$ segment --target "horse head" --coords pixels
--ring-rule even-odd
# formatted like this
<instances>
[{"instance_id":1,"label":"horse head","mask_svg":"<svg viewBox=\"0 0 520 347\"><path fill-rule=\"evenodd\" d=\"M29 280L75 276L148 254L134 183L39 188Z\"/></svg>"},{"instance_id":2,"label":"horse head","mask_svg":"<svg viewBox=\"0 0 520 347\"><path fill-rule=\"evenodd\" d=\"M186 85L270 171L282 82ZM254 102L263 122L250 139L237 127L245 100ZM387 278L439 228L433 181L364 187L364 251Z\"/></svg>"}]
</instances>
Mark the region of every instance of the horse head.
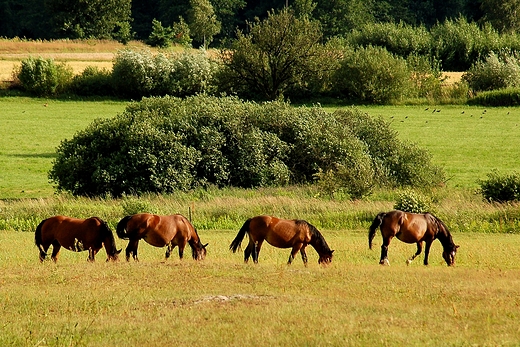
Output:
<instances>
[{"instance_id":1,"label":"horse head","mask_svg":"<svg viewBox=\"0 0 520 347\"><path fill-rule=\"evenodd\" d=\"M334 250L330 250L320 254L320 256L318 262L318 264L322 264L327 265L331 263L332 261L333 254Z\"/></svg>"},{"instance_id":2,"label":"horse head","mask_svg":"<svg viewBox=\"0 0 520 347\"><path fill-rule=\"evenodd\" d=\"M453 266L455 263L455 258L457 250L459 247L459 245L453 245L453 247L445 248L442 255L448 266Z\"/></svg>"},{"instance_id":3,"label":"horse head","mask_svg":"<svg viewBox=\"0 0 520 347\"><path fill-rule=\"evenodd\" d=\"M200 241L194 245L196 246L194 247L193 248L193 258L198 261L200 260L204 260L207 253L206 246L207 248L208 243L207 243L203 245Z\"/></svg>"},{"instance_id":4,"label":"horse head","mask_svg":"<svg viewBox=\"0 0 520 347\"><path fill-rule=\"evenodd\" d=\"M107 260L106 260L107 262L111 261L115 261L114 262L119 260L118 257L122 250L123 249L116 250L115 248L113 254L108 254Z\"/></svg>"}]
</instances>

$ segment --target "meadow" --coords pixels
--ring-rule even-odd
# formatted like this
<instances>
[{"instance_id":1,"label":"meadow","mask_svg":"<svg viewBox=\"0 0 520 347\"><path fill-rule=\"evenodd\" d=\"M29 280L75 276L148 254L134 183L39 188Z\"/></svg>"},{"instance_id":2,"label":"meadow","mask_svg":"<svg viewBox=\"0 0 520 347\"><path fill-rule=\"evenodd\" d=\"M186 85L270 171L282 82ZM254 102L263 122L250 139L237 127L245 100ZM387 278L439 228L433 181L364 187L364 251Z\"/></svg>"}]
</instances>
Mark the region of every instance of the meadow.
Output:
<instances>
[{"instance_id":1,"label":"meadow","mask_svg":"<svg viewBox=\"0 0 520 347\"><path fill-rule=\"evenodd\" d=\"M123 111L126 103L109 101L72 101L8 97L0 99L2 128L0 160L3 168L1 185L0 216L6 225L0 233L0 269L1 345L26 346L154 346L168 342L204 344L210 346L274 345L295 346L374 346L426 345L430 346L517 345L520 340L518 295L520 268L517 255L520 244L518 205L489 205L473 192L476 178L484 178L490 167L509 168L503 163L514 162L519 147L506 151L491 145L511 130L517 110L466 108L444 105L441 112L429 113L422 107L363 107L368 113L388 118L400 135L425 145L453 177L446 186L431 192L436 201L436 209L449 225L456 243L461 245L454 268L446 267L441 257L442 247L437 241L433 244L428 268L422 265L422 255L409 267L404 263L415 251L415 247L394 240L389 249L390 267L378 266L381 237L376 235L374 251L368 249L367 226L378 211L391 209L397 193L380 191L360 202L321 197L308 187L298 187L246 190L234 189L198 191L164 196L89 199L55 195L46 178L57 144L99 117L111 117ZM105 263L106 253L101 249L94 264L86 262L87 254L62 250L58 264L47 261L40 265L32 231L40 220L56 213L82 217L98 215L114 226L121 217L133 211L146 210L159 213L190 213L204 243L209 242L207 259L196 263L188 254L181 262L175 253L164 263L164 249L154 248L141 241L139 263ZM320 228L335 254L332 265L325 267L318 266L316 252L309 246L309 267L304 267L299 256L291 266L286 265L288 251L264 245L259 264L243 264L243 253L232 254L228 248L242 222L249 216L262 213L274 214L282 217L307 219ZM466 113L485 115L469 125ZM502 214L501 223L489 222L489 216ZM118 247L125 249L126 241L117 240ZM519 138L513 133L509 139L513 142Z\"/></svg>"},{"instance_id":2,"label":"meadow","mask_svg":"<svg viewBox=\"0 0 520 347\"><path fill-rule=\"evenodd\" d=\"M444 166L449 178L445 186L421 193L431 197L434 211L447 223L459 248L455 267L447 268L441 257L442 248L438 240L433 244L428 268L422 265L422 254L408 267L405 262L417 248L394 239L389 249L390 267L379 266L381 238L378 232L373 250L368 249L367 228L377 212L391 209L400 191L375 191L372 196L356 201L324 196L311 187L204 190L161 196L86 199L55 193L47 178L58 145L97 118L113 117L124 110L128 102L63 100L3 96L0 100L0 319L0 346L155 346L167 344L203 344L209 346L516 346L520 343L519 312L520 264L518 260L520 245L520 206L516 204L499 205L486 203L476 192L479 183L493 168L505 173L517 169L520 149L519 109L457 106L359 106L367 113L387 119L400 136L428 149L436 163ZM191 216L203 243L209 242L207 258L202 263L192 260L188 251L181 262L175 250L168 262L164 260L164 249L155 248L141 241L139 249L140 262L105 263L106 253L101 249L94 263L86 263L87 254L62 250L58 263L38 262L38 251L34 244L34 228L42 219L57 213L79 217L100 216L113 228L124 215L144 210L159 213L180 213ZM316 252L308 246L309 266L304 267L299 256L290 267L286 265L289 251L264 245L258 264L243 264L243 252L231 253L228 247L244 220L250 216L265 213L287 218L303 218L317 226L335 253L332 265L325 267L318 266ZM65 52L114 51L96 42L92 47L70 48ZM53 48L23 48L29 51L64 52L63 44ZM127 241L116 239L117 246L124 250ZM19 47L4 54L17 54Z\"/></svg>"}]
</instances>

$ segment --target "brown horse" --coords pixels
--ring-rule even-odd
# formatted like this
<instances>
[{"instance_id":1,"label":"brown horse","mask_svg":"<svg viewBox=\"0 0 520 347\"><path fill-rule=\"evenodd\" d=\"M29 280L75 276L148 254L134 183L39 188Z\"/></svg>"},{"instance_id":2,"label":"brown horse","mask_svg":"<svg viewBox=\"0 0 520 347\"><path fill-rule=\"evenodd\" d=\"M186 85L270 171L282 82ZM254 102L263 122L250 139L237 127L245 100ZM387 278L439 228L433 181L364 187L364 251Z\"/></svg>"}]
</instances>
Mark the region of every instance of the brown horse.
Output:
<instances>
[{"instance_id":1,"label":"brown horse","mask_svg":"<svg viewBox=\"0 0 520 347\"><path fill-rule=\"evenodd\" d=\"M410 213L396 210L388 212L382 212L377 215L369 229L369 248L372 249L372 241L375 235L377 227L380 227L383 239L383 244L381 248L381 253L380 264L389 265L387 255L390 242L394 236L406 243L417 243L417 251L407 262L409 265L422 251L424 241L426 245L424 261L424 265L428 265L428 258L431 245L435 239L439 240L443 247L443 257L449 267L454 265L456 252L459 246L454 244L452 237L446 225L440 219L429 213L420 214Z\"/></svg>"},{"instance_id":2,"label":"brown horse","mask_svg":"<svg viewBox=\"0 0 520 347\"><path fill-rule=\"evenodd\" d=\"M128 239L129 241L126 251L126 259L129 260L132 253L134 260L138 261L137 251L139 240L143 239L152 246L159 247L167 246L165 257L168 259L173 249L178 246L179 257L182 259L185 246L188 242L192 250L192 257L196 260L203 260L206 255L206 248L207 244L203 245L202 244L196 230L190 222L183 216L179 214L166 216L143 213L124 217L118 224L116 230L117 235L122 239Z\"/></svg>"},{"instance_id":3,"label":"brown horse","mask_svg":"<svg viewBox=\"0 0 520 347\"><path fill-rule=\"evenodd\" d=\"M35 233L35 242L40 252L39 256L40 262L46 258L48 249L52 244L53 250L51 257L54 262L57 262L58 255L62 246L71 251L79 252L88 250L89 254L88 261L94 261L97 253L104 245L107 255L107 260L116 261L121 250L117 250L113 234L107 223L97 217L93 217L86 219L80 219L63 216L56 216L43 220L37 227Z\"/></svg>"},{"instance_id":4,"label":"brown horse","mask_svg":"<svg viewBox=\"0 0 520 347\"><path fill-rule=\"evenodd\" d=\"M308 244L312 245L319 255L318 263L322 263L329 264L332 260L332 256L334 251L330 249L321 233L311 224L303 220L287 220L265 215L251 218L246 221L230 245L230 249L235 253L240 246L246 232L249 237L249 243L244 252L244 261L248 262L250 255L256 264L263 241L265 240L274 247L283 248L292 248L288 263L291 264L299 250L304 264L307 265L307 257L305 249Z\"/></svg>"}]
</instances>

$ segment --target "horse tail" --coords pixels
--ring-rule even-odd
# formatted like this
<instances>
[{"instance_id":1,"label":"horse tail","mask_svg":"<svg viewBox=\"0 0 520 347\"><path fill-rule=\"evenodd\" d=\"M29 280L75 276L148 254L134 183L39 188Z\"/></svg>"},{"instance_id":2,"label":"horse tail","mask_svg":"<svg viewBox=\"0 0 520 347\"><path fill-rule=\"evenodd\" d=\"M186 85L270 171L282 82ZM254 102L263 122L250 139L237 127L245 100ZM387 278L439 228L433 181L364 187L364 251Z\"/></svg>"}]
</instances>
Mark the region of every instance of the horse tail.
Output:
<instances>
[{"instance_id":1,"label":"horse tail","mask_svg":"<svg viewBox=\"0 0 520 347\"><path fill-rule=\"evenodd\" d=\"M369 243L369 249L372 249L372 244L373 238L374 238L378 227L382 226L383 219L386 214L385 212L380 212L375 218L372 223L369 229L369 233L368 237Z\"/></svg>"},{"instance_id":2,"label":"horse tail","mask_svg":"<svg viewBox=\"0 0 520 347\"><path fill-rule=\"evenodd\" d=\"M46 220L42 220L44 221L40 222L35 231L35 245L39 247L42 243L42 230L41 230L43 225Z\"/></svg>"},{"instance_id":3,"label":"horse tail","mask_svg":"<svg viewBox=\"0 0 520 347\"><path fill-rule=\"evenodd\" d=\"M243 225L239 231L237 235L230 245L230 250L232 250L234 254L240 246L245 235L249 230L250 223L252 218L249 218Z\"/></svg>"},{"instance_id":4,"label":"horse tail","mask_svg":"<svg viewBox=\"0 0 520 347\"><path fill-rule=\"evenodd\" d=\"M42 242L43 242L42 235L42 228L43 224L48 220L46 219L41 222L40 222L35 231L35 243L38 248L40 251L40 258L44 258L47 254L46 253L43 249Z\"/></svg>"},{"instance_id":5,"label":"horse tail","mask_svg":"<svg viewBox=\"0 0 520 347\"><path fill-rule=\"evenodd\" d=\"M125 216L125 217L121 219L118 223L116 228L116 232L117 236L121 239L129 239L129 237L126 231L126 227L128 222L132 217L133 216Z\"/></svg>"}]
</instances>

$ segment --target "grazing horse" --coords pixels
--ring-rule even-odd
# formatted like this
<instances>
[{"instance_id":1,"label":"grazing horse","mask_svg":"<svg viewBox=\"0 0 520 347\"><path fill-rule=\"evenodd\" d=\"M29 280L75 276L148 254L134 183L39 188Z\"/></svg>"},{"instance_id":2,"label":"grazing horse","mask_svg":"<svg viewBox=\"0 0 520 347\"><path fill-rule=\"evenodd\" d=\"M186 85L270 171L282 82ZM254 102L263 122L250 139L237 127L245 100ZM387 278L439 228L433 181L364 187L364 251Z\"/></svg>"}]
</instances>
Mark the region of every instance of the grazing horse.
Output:
<instances>
[{"instance_id":1,"label":"grazing horse","mask_svg":"<svg viewBox=\"0 0 520 347\"><path fill-rule=\"evenodd\" d=\"M206 255L206 248L207 244L203 245L202 244L195 228L185 217L179 214L166 216L144 213L123 217L117 225L116 232L119 238L130 240L126 249L126 256L127 262L132 254L134 259L138 261L137 251L139 240L143 239L149 244L156 247L161 247L168 246L164 257L168 259L173 249L178 246L179 257L182 259L185 246L188 242L192 250L192 257L196 260L203 260Z\"/></svg>"},{"instance_id":2,"label":"grazing horse","mask_svg":"<svg viewBox=\"0 0 520 347\"><path fill-rule=\"evenodd\" d=\"M80 219L63 216L56 216L43 220L37 227L35 233L35 242L40 252L39 257L41 263L46 258L48 249L52 244L53 248L51 258L55 263L62 246L71 251L79 252L88 250L89 253L88 260L93 262L97 253L104 245L107 255L107 261L112 260L114 261L118 259L118 254L122 251L116 249L115 240L112 231L105 221L97 217L93 217L86 219Z\"/></svg>"},{"instance_id":3,"label":"grazing horse","mask_svg":"<svg viewBox=\"0 0 520 347\"><path fill-rule=\"evenodd\" d=\"M263 241L265 240L274 247L283 248L293 248L287 262L291 264L299 250L305 266L307 266L307 257L305 249L308 244L312 245L319 255L318 263L329 264L332 260L332 256L334 251L330 249L321 233L311 224L303 220L287 220L265 215L249 218L243 225L235 238L230 245L230 249L235 253L240 246L246 232L249 237L249 243L244 252L244 261L247 263L251 255L254 262L258 263L259 254Z\"/></svg>"},{"instance_id":4,"label":"grazing horse","mask_svg":"<svg viewBox=\"0 0 520 347\"><path fill-rule=\"evenodd\" d=\"M443 257L449 267L454 265L456 252L459 246L454 244L452 237L446 225L440 219L429 213L420 214L410 213L397 210L388 212L382 212L377 215L369 229L369 248L372 249L372 241L375 235L377 227L380 227L384 244L381 247L381 253L380 264L385 265L390 265L387 256L390 242L394 236L406 243L417 243L417 251L411 258L406 261L409 265L417 256L421 254L424 242L426 243L424 261L424 265L428 265L428 258L431 245L435 239L439 240L443 247Z\"/></svg>"}]
</instances>

